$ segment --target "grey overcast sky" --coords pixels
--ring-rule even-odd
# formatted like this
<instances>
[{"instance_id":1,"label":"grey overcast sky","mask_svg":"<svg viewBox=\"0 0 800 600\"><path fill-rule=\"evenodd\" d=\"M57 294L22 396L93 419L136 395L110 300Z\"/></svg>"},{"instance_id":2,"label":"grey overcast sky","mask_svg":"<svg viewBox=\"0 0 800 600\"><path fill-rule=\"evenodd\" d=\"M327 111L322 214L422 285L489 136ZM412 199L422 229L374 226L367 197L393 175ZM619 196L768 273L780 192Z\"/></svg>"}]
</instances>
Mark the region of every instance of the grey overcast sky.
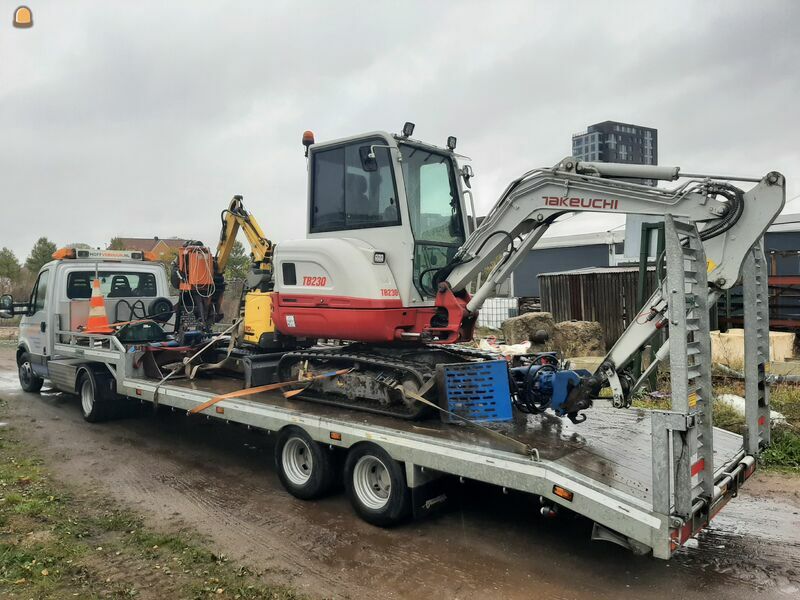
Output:
<instances>
[{"instance_id":1,"label":"grey overcast sky","mask_svg":"<svg viewBox=\"0 0 800 600\"><path fill-rule=\"evenodd\" d=\"M0 246L10 246L23 260L37 237L45 235L61 246L74 241L104 246L112 236L181 236L216 243L219 213L233 194L241 193L272 239L277 241L304 236L306 170L300 142L303 129L313 129L319 141L377 129L398 131L406 119L417 123L415 137L442 145L448 135L458 135L460 151L473 158L478 212L485 213L511 178L532 167L550 165L569 154L571 134L601 120L619 120L659 128L660 164L680 165L688 171L759 176L774 168L788 176L788 199L800 194L800 3L791 1L665 2L382 2L219 2L27 1L35 17L33 29L11 28L14 1L0 0ZM613 217L576 218L556 227L559 234L607 229L621 222Z\"/></svg>"}]
</instances>

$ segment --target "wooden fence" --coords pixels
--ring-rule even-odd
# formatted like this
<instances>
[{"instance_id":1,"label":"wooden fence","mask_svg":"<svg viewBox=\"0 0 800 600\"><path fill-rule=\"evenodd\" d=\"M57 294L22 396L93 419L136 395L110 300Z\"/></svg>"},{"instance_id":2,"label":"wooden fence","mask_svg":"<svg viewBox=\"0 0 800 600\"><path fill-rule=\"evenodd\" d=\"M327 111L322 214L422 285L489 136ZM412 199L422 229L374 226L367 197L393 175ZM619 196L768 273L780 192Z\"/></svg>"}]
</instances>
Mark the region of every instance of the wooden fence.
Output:
<instances>
[{"instance_id":1,"label":"wooden fence","mask_svg":"<svg viewBox=\"0 0 800 600\"><path fill-rule=\"evenodd\" d=\"M570 320L596 321L602 325L608 347L612 346L627 327L639 313L641 307L637 306L638 267L618 267L602 268L598 267L555 273L545 273L539 275L542 310L552 313L556 322ZM656 285L655 269L650 267L647 274L648 297Z\"/></svg>"}]
</instances>

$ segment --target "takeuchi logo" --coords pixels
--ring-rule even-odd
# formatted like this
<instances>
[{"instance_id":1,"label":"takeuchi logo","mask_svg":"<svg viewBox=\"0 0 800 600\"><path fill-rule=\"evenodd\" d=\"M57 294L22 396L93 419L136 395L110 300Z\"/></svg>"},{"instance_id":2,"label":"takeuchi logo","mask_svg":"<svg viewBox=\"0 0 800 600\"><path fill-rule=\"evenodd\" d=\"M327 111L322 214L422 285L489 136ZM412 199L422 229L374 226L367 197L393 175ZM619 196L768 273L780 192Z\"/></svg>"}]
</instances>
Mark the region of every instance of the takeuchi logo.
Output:
<instances>
[{"instance_id":1,"label":"takeuchi logo","mask_svg":"<svg viewBox=\"0 0 800 600\"><path fill-rule=\"evenodd\" d=\"M545 206L569 208L579 208L601 210L618 210L618 199L600 198L568 197L547 196L543 196Z\"/></svg>"}]
</instances>

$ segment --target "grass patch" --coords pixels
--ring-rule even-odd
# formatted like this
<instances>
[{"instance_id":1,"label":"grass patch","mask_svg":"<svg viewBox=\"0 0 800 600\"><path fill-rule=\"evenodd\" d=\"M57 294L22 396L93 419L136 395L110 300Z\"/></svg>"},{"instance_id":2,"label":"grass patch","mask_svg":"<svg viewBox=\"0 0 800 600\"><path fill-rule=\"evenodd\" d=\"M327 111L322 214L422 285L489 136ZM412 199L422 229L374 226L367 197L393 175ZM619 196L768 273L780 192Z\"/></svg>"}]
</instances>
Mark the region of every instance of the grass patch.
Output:
<instances>
[{"instance_id":1,"label":"grass patch","mask_svg":"<svg viewBox=\"0 0 800 600\"><path fill-rule=\"evenodd\" d=\"M140 596L197 600L208 598L247 600L296 600L304 597L291 588L268 581L264 574L230 563L227 558L209 550L204 540L190 534L171 534L147 528L138 514L122 509L100 494L91 495L68 489L56 482L26 444L19 440L12 429L0 429L0 598L136 598Z\"/></svg>"},{"instance_id":2,"label":"grass patch","mask_svg":"<svg viewBox=\"0 0 800 600\"><path fill-rule=\"evenodd\" d=\"M775 428L772 433L771 446L761 454L761 459L766 466L789 472L800 473L800 435L795 431L784 428Z\"/></svg>"}]
</instances>

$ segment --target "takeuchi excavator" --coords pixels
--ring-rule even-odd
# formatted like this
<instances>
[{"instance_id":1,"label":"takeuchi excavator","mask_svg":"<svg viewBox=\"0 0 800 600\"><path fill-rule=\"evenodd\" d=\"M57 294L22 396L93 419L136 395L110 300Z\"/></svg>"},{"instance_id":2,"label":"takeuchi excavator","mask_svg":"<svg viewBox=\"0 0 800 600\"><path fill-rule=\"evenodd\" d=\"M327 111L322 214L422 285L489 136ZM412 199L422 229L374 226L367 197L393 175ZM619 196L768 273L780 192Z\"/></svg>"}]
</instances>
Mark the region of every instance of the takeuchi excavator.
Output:
<instances>
[{"instance_id":1,"label":"takeuchi excavator","mask_svg":"<svg viewBox=\"0 0 800 600\"><path fill-rule=\"evenodd\" d=\"M744 260L785 205L785 179L775 171L757 179L681 172L679 167L587 162L569 156L551 167L532 169L510 182L484 220L477 227L470 188L474 170L455 152L456 137L439 147L413 139L414 125L406 122L401 134L373 132L317 144L311 131L303 135L309 177L307 238L265 245L257 258L268 277L262 280L258 331L269 347L281 351L275 375L282 382L334 370L338 375L312 381L302 396L308 399L409 418L418 418L427 411L419 396L434 397L437 365L486 360L457 342L471 341L479 309L557 219L569 213L588 212L666 217L696 227L706 259L709 307L723 291L737 284ZM663 281L594 373L563 371L550 364L529 364L522 373L513 368L515 405L528 412L549 409L578 423L604 387L611 387L614 406L629 407L632 394L669 353L669 341L662 345L649 369L636 379L630 366L638 350L668 323L668 306L679 290L668 290ZM493 262L495 266L471 296L467 287ZM636 180L683 181L671 188L649 187ZM320 339L347 341L336 346L310 346ZM232 237L231 223L223 229L223 241ZM234 201L230 213L235 215L242 200Z\"/></svg>"}]
</instances>

